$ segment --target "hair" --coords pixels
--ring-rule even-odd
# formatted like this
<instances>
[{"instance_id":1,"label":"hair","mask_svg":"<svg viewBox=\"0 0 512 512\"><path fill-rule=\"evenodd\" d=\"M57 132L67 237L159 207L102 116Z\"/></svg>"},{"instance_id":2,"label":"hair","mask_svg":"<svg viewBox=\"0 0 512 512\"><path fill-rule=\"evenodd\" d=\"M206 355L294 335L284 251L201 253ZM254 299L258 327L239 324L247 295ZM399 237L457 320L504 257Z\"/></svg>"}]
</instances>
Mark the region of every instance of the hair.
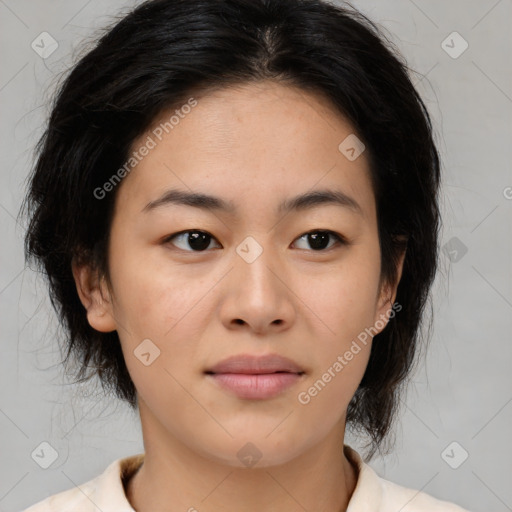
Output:
<instances>
[{"instance_id":1,"label":"hair","mask_svg":"<svg viewBox=\"0 0 512 512\"><path fill-rule=\"evenodd\" d=\"M429 113L410 79L406 62L381 28L349 4L335 5L323 0L152 0L144 2L105 28L92 47L72 68L55 92L47 125L35 148L36 160L29 179L29 189L21 209L30 218L25 239L25 255L28 261L35 261L47 278L51 302L65 330L67 352L63 363L75 362L77 381L84 382L97 374L103 388L137 409L136 389L126 367L117 332L101 333L90 327L72 275L72 261L90 264L108 279L108 241L116 194L114 190L99 201L92 192L104 183L126 162L134 143L164 113L181 105L193 95L234 86L270 80L328 98L334 111L349 121L365 147L377 209L378 233L381 252L381 282L396 283L399 255L407 249L396 299L402 308L374 338L366 371L347 409L347 428L370 437L368 461L391 434L403 387L416 361L426 305L438 265L438 237L440 218L437 196L440 178L440 166Z\"/></svg>"}]
</instances>

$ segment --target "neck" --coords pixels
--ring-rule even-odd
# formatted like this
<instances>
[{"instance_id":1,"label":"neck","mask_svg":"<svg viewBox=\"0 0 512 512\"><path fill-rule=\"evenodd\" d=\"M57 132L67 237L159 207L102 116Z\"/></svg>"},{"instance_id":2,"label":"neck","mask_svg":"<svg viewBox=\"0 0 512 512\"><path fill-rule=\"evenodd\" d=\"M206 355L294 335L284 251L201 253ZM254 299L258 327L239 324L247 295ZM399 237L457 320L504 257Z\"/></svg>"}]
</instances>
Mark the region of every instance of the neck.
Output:
<instances>
[{"instance_id":1,"label":"neck","mask_svg":"<svg viewBox=\"0 0 512 512\"><path fill-rule=\"evenodd\" d=\"M357 482L357 471L343 452L344 425L340 432L334 430L319 444L303 452L298 456L284 463L262 467L237 467L218 461L189 448L151 421L143 422L147 415L147 409L142 416L145 453L144 463L126 485L126 496L136 512L225 512L235 510L247 512L273 512L314 510L318 512L345 512Z\"/></svg>"}]
</instances>

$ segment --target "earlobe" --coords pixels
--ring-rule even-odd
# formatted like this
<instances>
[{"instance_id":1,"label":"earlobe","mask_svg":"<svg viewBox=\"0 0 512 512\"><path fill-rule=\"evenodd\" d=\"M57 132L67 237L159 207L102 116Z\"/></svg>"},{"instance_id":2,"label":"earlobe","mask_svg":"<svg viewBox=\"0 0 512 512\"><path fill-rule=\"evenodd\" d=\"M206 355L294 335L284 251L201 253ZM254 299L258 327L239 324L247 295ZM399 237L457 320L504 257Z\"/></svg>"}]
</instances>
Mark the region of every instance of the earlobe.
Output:
<instances>
[{"instance_id":1,"label":"earlobe","mask_svg":"<svg viewBox=\"0 0 512 512\"><path fill-rule=\"evenodd\" d=\"M116 325L113 314L109 290L104 281L98 277L98 272L86 264L79 265L74 261L72 264L72 272L79 297L87 313L87 318L90 325L96 330L102 332L110 332L116 330Z\"/></svg>"}]
</instances>

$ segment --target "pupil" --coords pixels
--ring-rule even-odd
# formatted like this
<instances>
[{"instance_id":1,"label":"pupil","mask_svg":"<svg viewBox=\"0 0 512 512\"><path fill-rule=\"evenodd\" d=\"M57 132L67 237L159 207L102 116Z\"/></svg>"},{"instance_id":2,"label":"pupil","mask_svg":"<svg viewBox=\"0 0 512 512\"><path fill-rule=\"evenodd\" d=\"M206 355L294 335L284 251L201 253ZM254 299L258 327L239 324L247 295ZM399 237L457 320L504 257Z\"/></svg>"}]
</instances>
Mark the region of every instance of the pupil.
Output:
<instances>
[{"instance_id":1,"label":"pupil","mask_svg":"<svg viewBox=\"0 0 512 512\"><path fill-rule=\"evenodd\" d=\"M325 249L328 245L329 239L329 235L328 233L320 232L322 233L309 234L308 236L308 240L312 248L316 250Z\"/></svg>"},{"instance_id":2,"label":"pupil","mask_svg":"<svg viewBox=\"0 0 512 512\"><path fill-rule=\"evenodd\" d=\"M209 244L209 234L196 232L189 234L189 243L190 247L196 250L201 251L207 249Z\"/></svg>"}]
</instances>

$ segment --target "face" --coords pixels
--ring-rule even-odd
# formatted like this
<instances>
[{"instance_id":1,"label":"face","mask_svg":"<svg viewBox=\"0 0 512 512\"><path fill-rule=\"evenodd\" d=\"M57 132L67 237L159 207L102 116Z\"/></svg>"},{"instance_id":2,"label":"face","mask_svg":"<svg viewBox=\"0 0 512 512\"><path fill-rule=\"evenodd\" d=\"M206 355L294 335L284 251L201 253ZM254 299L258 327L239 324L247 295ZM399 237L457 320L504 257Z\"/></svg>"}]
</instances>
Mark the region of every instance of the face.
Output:
<instances>
[{"instance_id":1,"label":"face","mask_svg":"<svg viewBox=\"0 0 512 512\"><path fill-rule=\"evenodd\" d=\"M161 127L175 112L167 112L133 146L133 151L155 144L118 186L109 247L110 289L103 284L86 289L79 270L74 271L90 324L99 331L118 330L127 367L137 390L143 428L151 429L154 435L213 460L235 466L243 465L238 453L250 440L260 453L260 466L285 463L326 439L343 434L347 406L362 378L369 358L372 336L384 328L383 315L389 314L397 286L379 289L380 255L375 202L365 153L350 161L338 146L355 131L324 99L283 85L262 82L197 97L195 107L183 109L168 134ZM303 373L290 379L291 385L266 398L250 398L223 387L205 371L228 357L241 354L260 355L278 354L294 361ZM232 208L183 204L164 196L171 190L213 196ZM330 192L346 199L307 201L295 208L278 208L299 196L317 191Z\"/></svg>"}]
</instances>

